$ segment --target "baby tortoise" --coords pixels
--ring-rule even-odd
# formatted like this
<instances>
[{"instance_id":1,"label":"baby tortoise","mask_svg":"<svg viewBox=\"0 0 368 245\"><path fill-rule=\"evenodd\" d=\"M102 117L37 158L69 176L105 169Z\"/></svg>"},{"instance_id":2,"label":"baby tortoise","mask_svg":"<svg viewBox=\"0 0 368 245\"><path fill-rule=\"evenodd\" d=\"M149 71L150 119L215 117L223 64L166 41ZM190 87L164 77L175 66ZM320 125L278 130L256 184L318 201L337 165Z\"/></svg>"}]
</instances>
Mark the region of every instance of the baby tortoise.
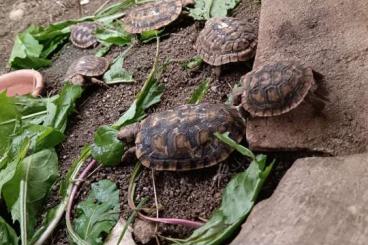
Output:
<instances>
[{"instance_id":1,"label":"baby tortoise","mask_svg":"<svg viewBox=\"0 0 368 245\"><path fill-rule=\"evenodd\" d=\"M88 48L97 44L97 40L94 34L97 28L97 24L92 22L85 22L87 23L82 23L72 26L71 30L70 39L71 41L76 47L84 49L84 48Z\"/></svg>"},{"instance_id":2,"label":"baby tortoise","mask_svg":"<svg viewBox=\"0 0 368 245\"><path fill-rule=\"evenodd\" d=\"M310 67L301 65L299 62L283 61L265 64L258 69L247 74L242 79L243 88L235 92L234 99L234 105L241 104L242 108L248 112L253 116L262 117L277 116L288 112L294 109L304 101L311 103L318 112L322 111L327 101L328 91L322 86L323 76L315 71Z\"/></svg>"},{"instance_id":3,"label":"baby tortoise","mask_svg":"<svg viewBox=\"0 0 368 245\"><path fill-rule=\"evenodd\" d=\"M199 35L196 42L195 47L200 57L208 64L218 67L224 64L234 62L246 61L254 57L257 44L257 36L253 27L248 23L232 17L214 17L207 21L204 28ZM218 76L220 72L220 68L215 69Z\"/></svg>"},{"instance_id":4,"label":"baby tortoise","mask_svg":"<svg viewBox=\"0 0 368 245\"><path fill-rule=\"evenodd\" d=\"M135 34L137 33L141 33L145 31L160 29L162 27L166 26L177 19L182 11L183 7L194 3L194 0L162 0L160 1L149 2L138 6L128 11L124 19L125 29L127 32Z\"/></svg>"},{"instance_id":5,"label":"baby tortoise","mask_svg":"<svg viewBox=\"0 0 368 245\"><path fill-rule=\"evenodd\" d=\"M109 67L109 62L106 58L102 57L97 57L93 55L86 55L74 61L69 67L66 74L64 81L69 81L74 84L81 85L85 85L89 83L89 82L98 84L105 85L105 83L97 78L102 76L106 72Z\"/></svg>"},{"instance_id":6,"label":"baby tortoise","mask_svg":"<svg viewBox=\"0 0 368 245\"><path fill-rule=\"evenodd\" d=\"M241 141L245 133L245 124L238 111L234 108L227 105L217 104L200 104L196 105L183 105L170 110L152 114L142 121L123 128L118 134L118 138L128 144L135 143L135 147L132 147L129 151L134 151L136 156L141 163L145 166L155 170L181 171L198 169L212 166L224 160L229 156L233 149L219 140L214 135L215 132L223 133L230 132L230 137L237 142Z\"/></svg>"}]
</instances>

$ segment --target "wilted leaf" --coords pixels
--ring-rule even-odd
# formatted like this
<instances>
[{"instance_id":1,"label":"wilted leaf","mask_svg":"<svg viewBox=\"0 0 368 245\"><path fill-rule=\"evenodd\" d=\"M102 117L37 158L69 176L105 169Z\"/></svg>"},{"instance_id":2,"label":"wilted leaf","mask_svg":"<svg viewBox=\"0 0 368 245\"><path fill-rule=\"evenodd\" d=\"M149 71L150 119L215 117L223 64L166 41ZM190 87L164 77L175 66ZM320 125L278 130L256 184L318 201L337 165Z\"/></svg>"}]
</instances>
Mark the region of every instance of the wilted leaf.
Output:
<instances>
[{"instance_id":1,"label":"wilted leaf","mask_svg":"<svg viewBox=\"0 0 368 245\"><path fill-rule=\"evenodd\" d=\"M208 90L209 86L209 79L205 80L196 88L188 102L190 104L197 104L201 102L205 96Z\"/></svg>"},{"instance_id":2,"label":"wilted leaf","mask_svg":"<svg viewBox=\"0 0 368 245\"><path fill-rule=\"evenodd\" d=\"M95 136L94 142L91 146L92 155L96 160L104 165L111 166L119 164L121 161L122 156L124 152L124 146L121 141L117 139L118 130L115 129L109 126L102 126L97 129Z\"/></svg>"},{"instance_id":3,"label":"wilted leaf","mask_svg":"<svg viewBox=\"0 0 368 245\"><path fill-rule=\"evenodd\" d=\"M124 60L128 51L129 51L129 47L128 49L116 58L108 71L104 74L103 78L104 82L108 84L125 83L129 83L134 82L133 75L123 67L124 63Z\"/></svg>"},{"instance_id":4,"label":"wilted leaf","mask_svg":"<svg viewBox=\"0 0 368 245\"><path fill-rule=\"evenodd\" d=\"M75 229L79 236L92 245L99 244L103 244L103 240L110 232L119 219L120 208L119 195L119 191L114 183L109 180L100 180L99 182L92 184L91 191L86 200L79 203L76 208L76 217L74 221Z\"/></svg>"},{"instance_id":5,"label":"wilted leaf","mask_svg":"<svg viewBox=\"0 0 368 245\"><path fill-rule=\"evenodd\" d=\"M17 235L13 228L8 224L7 224L5 220L0 216L0 244L9 245L18 245L18 240L19 240Z\"/></svg>"},{"instance_id":6,"label":"wilted leaf","mask_svg":"<svg viewBox=\"0 0 368 245\"><path fill-rule=\"evenodd\" d=\"M197 20L207 20L213 17L223 17L227 16L228 12L233 9L239 4L240 0L196 0L194 8L190 8L190 16Z\"/></svg>"}]
</instances>

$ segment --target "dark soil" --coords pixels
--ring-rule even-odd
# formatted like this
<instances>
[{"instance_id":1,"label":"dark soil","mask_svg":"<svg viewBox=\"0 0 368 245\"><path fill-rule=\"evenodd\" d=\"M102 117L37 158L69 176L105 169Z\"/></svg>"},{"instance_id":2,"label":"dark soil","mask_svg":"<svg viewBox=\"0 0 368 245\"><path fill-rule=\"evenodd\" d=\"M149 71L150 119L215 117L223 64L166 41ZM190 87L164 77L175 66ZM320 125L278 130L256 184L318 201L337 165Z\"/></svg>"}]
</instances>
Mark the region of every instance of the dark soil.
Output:
<instances>
[{"instance_id":1,"label":"dark soil","mask_svg":"<svg viewBox=\"0 0 368 245\"><path fill-rule=\"evenodd\" d=\"M128 109L142 85L152 66L156 46L155 42L148 44L139 44L132 48L125 62L125 67L134 74L136 82L132 84L113 85L108 88L95 86L88 87L77 107L77 112L71 117L66 134L66 140L58 149L60 160L60 173L65 174L72 161L77 158L80 151L83 146L93 141L94 132L99 126L113 123ZM201 218L209 218L213 210L219 206L223 188L234 174L245 169L248 164L247 160L234 152L226 162L230 165L230 170L219 188L213 186L213 178L216 174L217 167L182 173L162 172L157 172L155 176L158 200L162 208L160 215L164 217L173 217L197 220ZM160 111L185 103L200 82L211 76L212 70L210 66L204 65L196 70L186 70L178 63L172 62L167 66L159 82L165 86L165 91L161 102L149 112ZM76 17L78 13L77 9L73 3L66 1L58 1L66 6L65 8L57 7L55 3L45 1L29 1L27 11L24 18L14 26L10 23L1 28L0 36L5 38L1 41L0 52L1 57L0 66L2 70L5 66L14 34L24 28L31 23L38 23L45 24L53 21ZM196 55L193 44L204 23L196 23L185 17L165 31L170 35L163 38L160 44L160 62L171 60L187 60ZM82 50L74 48L71 44L67 44L59 54L55 55L52 67L42 71L47 81L47 94L53 94L59 90L66 71L73 60L83 55L96 52L96 50ZM250 68L251 64L240 63L225 66L219 81L211 83L209 92L203 101L218 103L225 102L231 89ZM88 191L90 182L106 178L115 181L121 191L121 206L123 218L127 218L129 214L127 199L128 182L133 168L133 163L128 163L123 166L108 168L100 168L83 187L82 196ZM279 180L297 156L290 154L277 155L277 164L261 194L262 198L268 197L276 186ZM255 0L243 0L232 15L251 21L257 29L261 3ZM148 196L151 201L148 205L153 205L153 190L150 170L144 169L137 186L137 198ZM183 238L190 234L190 230L178 226L160 225L159 232L163 235ZM55 244L68 244L65 227L62 223L50 243ZM7 3L0 3L0 8L4 16L17 5ZM105 1L92 1L84 8L90 13ZM124 49L116 48L110 52L109 56L115 56ZM8 21L1 16L0 21L3 23ZM45 13L51 13L49 19ZM56 198L48 205L52 206Z\"/></svg>"}]
</instances>

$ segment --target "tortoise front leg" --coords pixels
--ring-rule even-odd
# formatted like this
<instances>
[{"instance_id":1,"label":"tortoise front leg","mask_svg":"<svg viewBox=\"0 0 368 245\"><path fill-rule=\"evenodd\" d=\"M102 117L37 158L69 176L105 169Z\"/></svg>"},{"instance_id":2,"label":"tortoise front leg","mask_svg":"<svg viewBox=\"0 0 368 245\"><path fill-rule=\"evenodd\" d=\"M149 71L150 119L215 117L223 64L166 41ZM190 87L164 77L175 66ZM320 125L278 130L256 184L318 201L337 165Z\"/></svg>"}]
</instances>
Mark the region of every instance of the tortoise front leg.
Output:
<instances>
[{"instance_id":1,"label":"tortoise front leg","mask_svg":"<svg viewBox=\"0 0 368 245\"><path fill-rule=\"evenodd\" d=\"M95 84L105 87L109 87L105 82L96 78L93 77L90 79L93 84Z\"/></svg>"},{"instance_id":2,"label":"tortoise front leg","mask_svg":"<svg viewBox=\"0 0 368 245\"><path fill-rule=\"evenodd\" d=\"M136 147L132 147L130 148L126 151L122 157L121 162L123 163L128 162L128 161L136 158L135 151L136 153Z\"/></svg>"},{"instance_id":3,"label":"tortoise front leg","mask_svg":"<svg viewBox=\"0 0 368 245\"><path fill-rule=\"evenodd\" d=\"M223 182L224 177L226 177L229 172L229 167L228 163L220 163L218 169L217 173L213 178L212 186L213 186L217 185L218 189L220 187L222 180Z\"/></svg>"}]
</instances>

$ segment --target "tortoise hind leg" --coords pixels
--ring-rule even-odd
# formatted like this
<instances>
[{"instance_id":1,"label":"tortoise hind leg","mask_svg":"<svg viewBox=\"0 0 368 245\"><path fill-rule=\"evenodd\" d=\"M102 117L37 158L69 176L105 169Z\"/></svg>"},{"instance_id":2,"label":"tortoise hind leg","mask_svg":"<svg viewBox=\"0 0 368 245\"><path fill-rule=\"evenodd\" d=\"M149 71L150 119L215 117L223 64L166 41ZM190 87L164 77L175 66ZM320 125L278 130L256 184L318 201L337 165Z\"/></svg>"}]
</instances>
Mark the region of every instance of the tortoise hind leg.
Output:
<instances>
[{"instance_id":1,"label":"tortoise hind leg","mask_svg":"<svg viewBox=\"0 0 368 245\"><path fill-rule=\"evenodd\" d=\"M321 96L313 92L306 97L306 101L312 105L316 113L319 114L322 112L326 105L326 101L325 97L321 97Z\"/></svg>"}]
</instances>

